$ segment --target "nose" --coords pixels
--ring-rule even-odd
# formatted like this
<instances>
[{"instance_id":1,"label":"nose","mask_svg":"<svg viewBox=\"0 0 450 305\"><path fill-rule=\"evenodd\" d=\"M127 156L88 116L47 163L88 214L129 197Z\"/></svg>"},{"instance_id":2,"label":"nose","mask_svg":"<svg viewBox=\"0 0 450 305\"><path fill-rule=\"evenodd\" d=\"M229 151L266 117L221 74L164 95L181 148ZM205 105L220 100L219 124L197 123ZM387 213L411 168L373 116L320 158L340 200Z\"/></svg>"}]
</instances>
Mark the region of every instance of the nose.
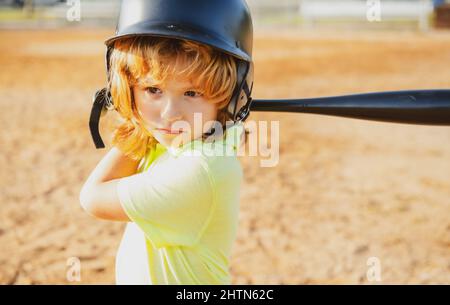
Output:
<instances>
[{"instance_id":1,"label":"nose","mask_svg":"<svg viewBox=\"0 0 450 305\"><path fill-rule=\"evenodd\" d=\"M161 119L168 122L173 122L177 120L181 120L182 117L180 109L179 104L175 98L167 98L162 112L161 113Z\"/></svg>"}]
</instances>

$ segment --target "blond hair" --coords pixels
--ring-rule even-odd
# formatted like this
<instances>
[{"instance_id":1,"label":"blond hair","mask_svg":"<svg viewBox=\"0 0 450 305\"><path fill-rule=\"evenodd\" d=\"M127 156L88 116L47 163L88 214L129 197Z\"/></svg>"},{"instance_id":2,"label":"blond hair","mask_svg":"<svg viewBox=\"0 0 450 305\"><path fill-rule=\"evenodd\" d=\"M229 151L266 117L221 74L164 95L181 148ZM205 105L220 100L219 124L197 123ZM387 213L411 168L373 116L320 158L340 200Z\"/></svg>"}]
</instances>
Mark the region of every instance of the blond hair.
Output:
<instances>
[{"instance_id":1,"label":"blond hair","mask_svg":"<svg viewBox=\"0 0 450 305\"><path fill-rule=\"evenodd\" d=\"M225 135L227 117L226 112L226 107L229 103L236 83L236 63L233 57L209 46L185 40L159 37L137 36L116 40L110 57L109 86L113 103L115 108L124 122L117 127L113 134L112 144L118 147L121 151L134 160L139 160L145 156L149 149L154 149L158 142L145 127L136 107L132 92L132 86L138 83L140 79L150 75L157 83L163 83L167 76L176 72L176 76L189 78L202 92L206 99L216 104L218 109L217 120L221 124ZM175 71L178 60L187 63L187 67L181 71Z\"/></svg>"}]
</instances>

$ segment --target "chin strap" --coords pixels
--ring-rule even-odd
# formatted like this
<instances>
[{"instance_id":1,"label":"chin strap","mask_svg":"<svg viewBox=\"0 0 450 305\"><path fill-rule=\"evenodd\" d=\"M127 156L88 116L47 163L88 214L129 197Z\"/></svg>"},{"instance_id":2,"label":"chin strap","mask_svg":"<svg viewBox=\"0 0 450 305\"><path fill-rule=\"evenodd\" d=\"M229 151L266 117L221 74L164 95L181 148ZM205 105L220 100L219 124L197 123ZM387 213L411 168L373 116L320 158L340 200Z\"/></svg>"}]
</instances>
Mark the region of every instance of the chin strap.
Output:
<instances>
[{"instance_id":1,"label":"chin strap","mask_svg":"<svg viewBox=\"0 0 450 305\"><path fill-rule=\"evenodd\" d=\"M250 70L250 63L245 61L239 60L237 63L237 83L227 110L229 114L234 122L239 122L243 121L248 117L252 100L251 95L253 84L253 81L250 89L247 82L247 77ZM246 96L246 101L245 105L241 106L241 100L244 99L244 96L240 96L243 90Z\"/></svg>"},{"instance_id":2,"label":"chin strap","mask_svg":"<svg viewBox=\"0 0 450 305\"><path fill-rule=\"evenodd\" d=\"M250 88L248 86L247 81L244 81L243 89L245 94L246 94L247 101L244 107L241 108L238 113L236 117L236 122L244 122L250 113L251 104L253 100L251 96L252 89L253 85L253 81Z\"/></svg>"},{"instance_id":3,"label":"chin strap","mask_svg":"<svg viewBox=\"0 0 450 305\"><path fill-rule=\"evenodd\" d=\"M99 128L99 123L101 116L103 116L112 104L112 98L110 93L106 88L102 88L95 93L93 97L93 103L92 107L89 121L89 125L91 136L95 145L97 149L105 148L105 146L100 135ZM112 51L112 47L107 47L105 55L106 76L109 84L109 73L110 65L109 58Z\"/></svg>"},{"instance_id":4,"label":"chin strap","mask_svg":"<svg viewBox=\"0 0 450 305\"><path fill-rule=\"evenodd\" d=\"M100 135L99 128L99 122L102 115L108 110L107 107L110 103L111 99L110 95L106 88L104 88L97 91L94 95L93 99L93 103L90 116L89 125L91 135L97 149L106 147L105 146Z\"/></svg>"}]
</instances>

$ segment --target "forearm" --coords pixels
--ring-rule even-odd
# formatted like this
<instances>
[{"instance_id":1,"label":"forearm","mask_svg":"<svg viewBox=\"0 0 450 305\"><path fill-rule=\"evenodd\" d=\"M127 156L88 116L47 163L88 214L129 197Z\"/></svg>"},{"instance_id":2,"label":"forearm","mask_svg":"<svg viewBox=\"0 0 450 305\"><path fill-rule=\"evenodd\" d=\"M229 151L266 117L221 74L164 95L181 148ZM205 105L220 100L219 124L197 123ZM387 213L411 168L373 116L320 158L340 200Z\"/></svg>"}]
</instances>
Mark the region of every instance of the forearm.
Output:
<instances>
[{"instance_id":1,"label":"forearm","mask_svg":"<svg viewBox=\"0 0 450 305\"><path fill-rule=\"evenodd\" d=\"M136 173L140 160L136 161L128 157L120 151L117 147L113 147L103 158L97 165L88 178L83 187L87 187L97 185L106 182L124 177L130 176Z\"/></svg>"}]
</instances>

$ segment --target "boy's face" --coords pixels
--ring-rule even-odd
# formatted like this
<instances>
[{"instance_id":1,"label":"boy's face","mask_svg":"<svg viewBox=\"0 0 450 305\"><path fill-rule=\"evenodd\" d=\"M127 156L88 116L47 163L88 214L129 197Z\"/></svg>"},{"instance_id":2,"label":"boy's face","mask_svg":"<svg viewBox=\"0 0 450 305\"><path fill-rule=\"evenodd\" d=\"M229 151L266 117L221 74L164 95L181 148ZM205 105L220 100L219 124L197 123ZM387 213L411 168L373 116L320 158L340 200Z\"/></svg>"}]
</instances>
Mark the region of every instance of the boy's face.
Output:
<instances>
[{"instance_id":1,"label":"boy's face","mask_svg":"<svg viewBox=\"0 0 450 305\"><path fill-rule=\"evenodd\" d=\"M212 126L217 117L217 108L216 104L209 102L202 94L200 89L194 87L190 81L179 79L175 76L171 75L166 78L164 84L156 85L150 76L144 79L139 79L137 84L132 88L137 108L144 122L146 127L159 142L166 147L177 147L183 144L201 137L203 133L209 130ZM171 130L177 133L172 133L163 129Z\"/></svg>"}]
</instances>

